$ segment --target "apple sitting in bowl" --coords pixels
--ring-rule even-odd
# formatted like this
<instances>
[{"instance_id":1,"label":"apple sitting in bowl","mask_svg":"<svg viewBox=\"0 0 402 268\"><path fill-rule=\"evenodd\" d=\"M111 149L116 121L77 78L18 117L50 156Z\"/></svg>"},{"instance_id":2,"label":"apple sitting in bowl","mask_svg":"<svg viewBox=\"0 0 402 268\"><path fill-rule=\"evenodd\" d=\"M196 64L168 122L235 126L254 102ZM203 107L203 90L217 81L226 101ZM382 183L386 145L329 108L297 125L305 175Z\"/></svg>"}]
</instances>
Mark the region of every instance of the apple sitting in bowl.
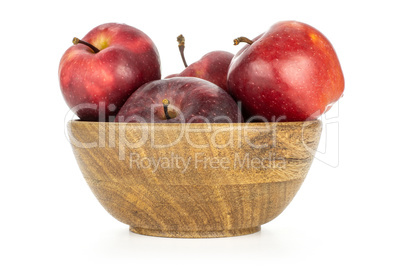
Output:
<instances>
[{"instance_id":1,"label":"apple sitting in bowl","mask_svg":"<svg viewBox=\"0 0 402 268\"><path fill-rule=\"evenodd\" d=\"M181 35L176 38L179 44L179 49L185 68L181 73L177 74L173 74L166 77L166 78L179 77L197 77L211 82L215 84L226 91L227 91L227 76L230 63L234 56L232 53L224 51L213 51L206 54L199 60L195 62L188 66L184 55L185 41L184 37L185 36Z\"/></svg>"},{"instance_id":2,"label":"apple sitting in bowl","mask_svg":"<svg viewBox=\"0 0 402 268\"><path fill-rule=\"evenodd\" d=\"M140 30L125 24L109 23L100 25L92 30L81 40L75 37L73 41L74 45L65 52L60 62L59 69L59 80L62 93L67 104L77 115L83 121L107 121L114 116L132 93L144 83L161 78L160 63L159 55L156 47L150 38Z\"/></svg>"},{"instance_id":3,"label":"apple sitting in bowl","mask_svg":"<svg viewBox=\"0 0 402 268\"><path fill-rule=\"evenodd\" d=\"M116 117L116 122L130 122L143 123L147 122L160 123L237 123L244 122L241 113L236 103L228 93L216 85L208 81L199 78L189 77L177 77L167 79L152 81L142 86L133 93L120 110Z\"/></svg>"},{"instance_id":4,"label":"apple sitting in bowl","mask_svg":"<svg viewBox=\"0 0 402 268\"><path fill-rule=\"evenodd\" d=\"M229 92L236 100L241 102L246 118L264 119L270 121L303 121L316 119L325 112L342 96L344 89L344 79L340 64L334 49L326 37L316 29L306 24L294 21L278 22L269 30L252 40L242 37L235 40L235 44L242 42L248 43L234 57L230 65L228 75L228 86Z\"/></svg>"}]
</instances>

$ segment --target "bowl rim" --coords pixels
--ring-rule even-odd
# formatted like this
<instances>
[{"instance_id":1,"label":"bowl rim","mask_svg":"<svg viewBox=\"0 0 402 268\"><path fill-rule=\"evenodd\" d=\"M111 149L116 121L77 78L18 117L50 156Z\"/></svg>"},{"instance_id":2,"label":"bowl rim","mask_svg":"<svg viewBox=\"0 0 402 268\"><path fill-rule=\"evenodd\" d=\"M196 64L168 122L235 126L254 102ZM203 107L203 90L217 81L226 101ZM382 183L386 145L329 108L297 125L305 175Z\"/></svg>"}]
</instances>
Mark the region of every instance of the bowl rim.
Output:
<instances>
[{"instance_id":1,"label":"bowl rim","mask_svg":"<svg viewBox=\"0 0 402 268\"><path fill-rule=\"evenodd\" d=\"M310 124L317 123L322 124L322 120L318 119L301 121L278 121L256 122L243 122L239 123L235 122L229 123L163 123L149 122L143 123L121 122L114 122L92 121L84 121L80 119L75 119L67 121L68 123L87 124L99 124L128 125L145 125L170 126L187 125L196 126L211 125L215 126L224 125L238 125L242 126L249 125L255 125L255 126L268 124L291 125L306 124Z\"/></svg>"}]
</instances>

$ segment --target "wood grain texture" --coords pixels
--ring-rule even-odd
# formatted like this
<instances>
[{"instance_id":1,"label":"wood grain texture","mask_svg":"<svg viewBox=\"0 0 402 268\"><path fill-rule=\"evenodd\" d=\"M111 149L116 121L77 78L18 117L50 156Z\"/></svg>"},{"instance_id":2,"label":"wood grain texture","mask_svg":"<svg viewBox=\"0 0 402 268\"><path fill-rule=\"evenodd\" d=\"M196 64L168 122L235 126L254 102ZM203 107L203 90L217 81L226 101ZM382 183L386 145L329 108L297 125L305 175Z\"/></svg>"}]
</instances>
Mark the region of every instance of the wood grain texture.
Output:
<instances>
[{"instance_id":1,"label":"wood grain texture","mask_svg":"<svg viewBox=\"0 0 402 268\"><path fill-rule=\"evenodd\" d=\"M282 212L294 197L306 176L313 159L314 152L317 148L321 132L321 122L317 120L305 122L254 123L240 124L133 124L72 121L68 123L69 136L76 159L85 179L98 200L110 214L120 221L129 225L131 231L147 235L171 237L222 237L248 234L260 230L260 226L272 220Z\"/></svg>"}]
</instances>

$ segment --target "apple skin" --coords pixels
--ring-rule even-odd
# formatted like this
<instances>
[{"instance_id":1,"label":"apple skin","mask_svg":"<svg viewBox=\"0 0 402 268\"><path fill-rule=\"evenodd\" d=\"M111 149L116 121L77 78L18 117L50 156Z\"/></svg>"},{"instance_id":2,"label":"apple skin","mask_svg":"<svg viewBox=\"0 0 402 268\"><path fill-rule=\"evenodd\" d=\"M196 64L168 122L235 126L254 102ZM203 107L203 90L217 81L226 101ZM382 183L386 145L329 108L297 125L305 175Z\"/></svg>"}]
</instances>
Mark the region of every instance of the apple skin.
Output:
<instances>
[{"instance_id":1,"label":"apple skin","mask_svg":"<svg viewBox=\"0 0 402 268\"><path fill-rule=\"evenodd\" d=\"M263 117L268 121L297 121L314 120L326 111L342 96L344 89L344 78L338 58L333 47L324 35L314 28L306 24L294 21L284 21L274 25L266 32L256 37L251 45L247 44L236 54L230 65L228 75L228 84L229 92L236 100L241 102L245 117Z\"/></svg>"},{"instance_id":2,"label":"apple skin","mask_svg":"<svg viewBox=\"0 0 402 268\"><path fill-rule=\"evenodd\" d=\"M59 75L60 87L65 100L70 108L74 111L81 120L88 121L108 121L112 119L131 94L144 83L161 78L160 61L159 54L156 47L152 41L145 33L129 25L114 23L109 23L97 26L81 39L93 45L101 51L96 53L86 45L80 44L71 46L62 56L59 67Z\"/></svg>"},{"instance_id":3,"label":"apple skin","mask_svg":"<svg viewBox=\"0 0 402 268\"><path fill-rule=\"evenodd\" d=\"M213 51L206 54L198 61L191 64L180 73L167 76L166 78L177 77L197 77L211 82L217 85L226 91L227 91L227 76L229 65L233 58L234 54L224 51Z\"/></svg>"},{"instance_id":4,"label":"apple skin","mask_svg":"<svg viewBox=\"0 0 402 268\"><path fill-rule=\"evenodd\" d=\"M157 123L234 123L243 122L243 118L240 110L237 104L229 94L216 85L210 82L199 78L189 77L176 77L172 78L149 82L138 89L133 93L120 110L115 119L116 122ZM162 102L165 98L171 102L168 108L170 115L172 110L176 112L177 117L166 119Z\"/></svg>"}]
</instances>

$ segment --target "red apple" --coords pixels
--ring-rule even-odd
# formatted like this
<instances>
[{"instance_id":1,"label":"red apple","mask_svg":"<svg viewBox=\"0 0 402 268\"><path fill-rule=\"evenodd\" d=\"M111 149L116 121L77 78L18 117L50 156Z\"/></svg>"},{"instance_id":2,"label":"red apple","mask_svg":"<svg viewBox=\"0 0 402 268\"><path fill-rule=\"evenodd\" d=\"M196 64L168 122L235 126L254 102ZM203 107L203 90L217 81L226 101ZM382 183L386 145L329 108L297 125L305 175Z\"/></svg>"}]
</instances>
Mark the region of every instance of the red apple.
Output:
<instances>
[{"instance_id":1,"label":"red apple","mask_svg":"<svg viewBox=\"0 0 402 268\"><path fill-rule=\"evenodd\" d=\"M234 54L224 51L213 51L203 56L199 61L195 62L188 66L187 65L184 55L184 38L181 34L177 39L179 43L179 47L184 64L186 68L180 73L167 76L166 78L177 77L197 77L211 82L217 85L226 91L227 91L227 76L228 70L230 63L233 58Z\"/></svg>"},{"instance_id":2,"label":"red apple","mask_svg":"<svg viewBox=\"0 0 402 268\"><path fill-rule=\"evenodd\" d=\"M236 103L230 95L218 86L208 81L202 79L191 77L179 77L153 81L142 86L133 93L120 110L116 117L116 122L138 122L171 123L235 123L243 121L241 113Z\"/></svg>"},{"instance_id":3,"label":"red apple","mask_svg":"<svg viewBox=\"0 0 402 268\"><path fill-rule=\"evenodd\" d=\"M235 40L235 44L242 41L249 42L234 57L229 68L228 77L228 83L229 93L233 95L236 100L241 101L246 116L263 117L269 121L281 119L287 121L297 121L312 120L317 118L342 96L344 89L344 79L340 64L334 49L326 37L316 29L306 24L294 21L278 22L269 30L251 41L244 37Z\"/></svg>"},{"instance_id":4,"label":"red apple","mask_svg":"<svg viewBox=\"0 0 402 268\"><path fill-rule=\"evenodd\" d=\"M101 25L93 29L81 40L74 38L75 45L71 47L64 53L59 66L59 76L61 91L68 105L78 116L81 120L92 121L107 121L114 116L132 93L144 83L161 78L160 63L158 51L151 39L143 32L133 27L124 24L110 23Z\"/></svg>"}]
</instances>

